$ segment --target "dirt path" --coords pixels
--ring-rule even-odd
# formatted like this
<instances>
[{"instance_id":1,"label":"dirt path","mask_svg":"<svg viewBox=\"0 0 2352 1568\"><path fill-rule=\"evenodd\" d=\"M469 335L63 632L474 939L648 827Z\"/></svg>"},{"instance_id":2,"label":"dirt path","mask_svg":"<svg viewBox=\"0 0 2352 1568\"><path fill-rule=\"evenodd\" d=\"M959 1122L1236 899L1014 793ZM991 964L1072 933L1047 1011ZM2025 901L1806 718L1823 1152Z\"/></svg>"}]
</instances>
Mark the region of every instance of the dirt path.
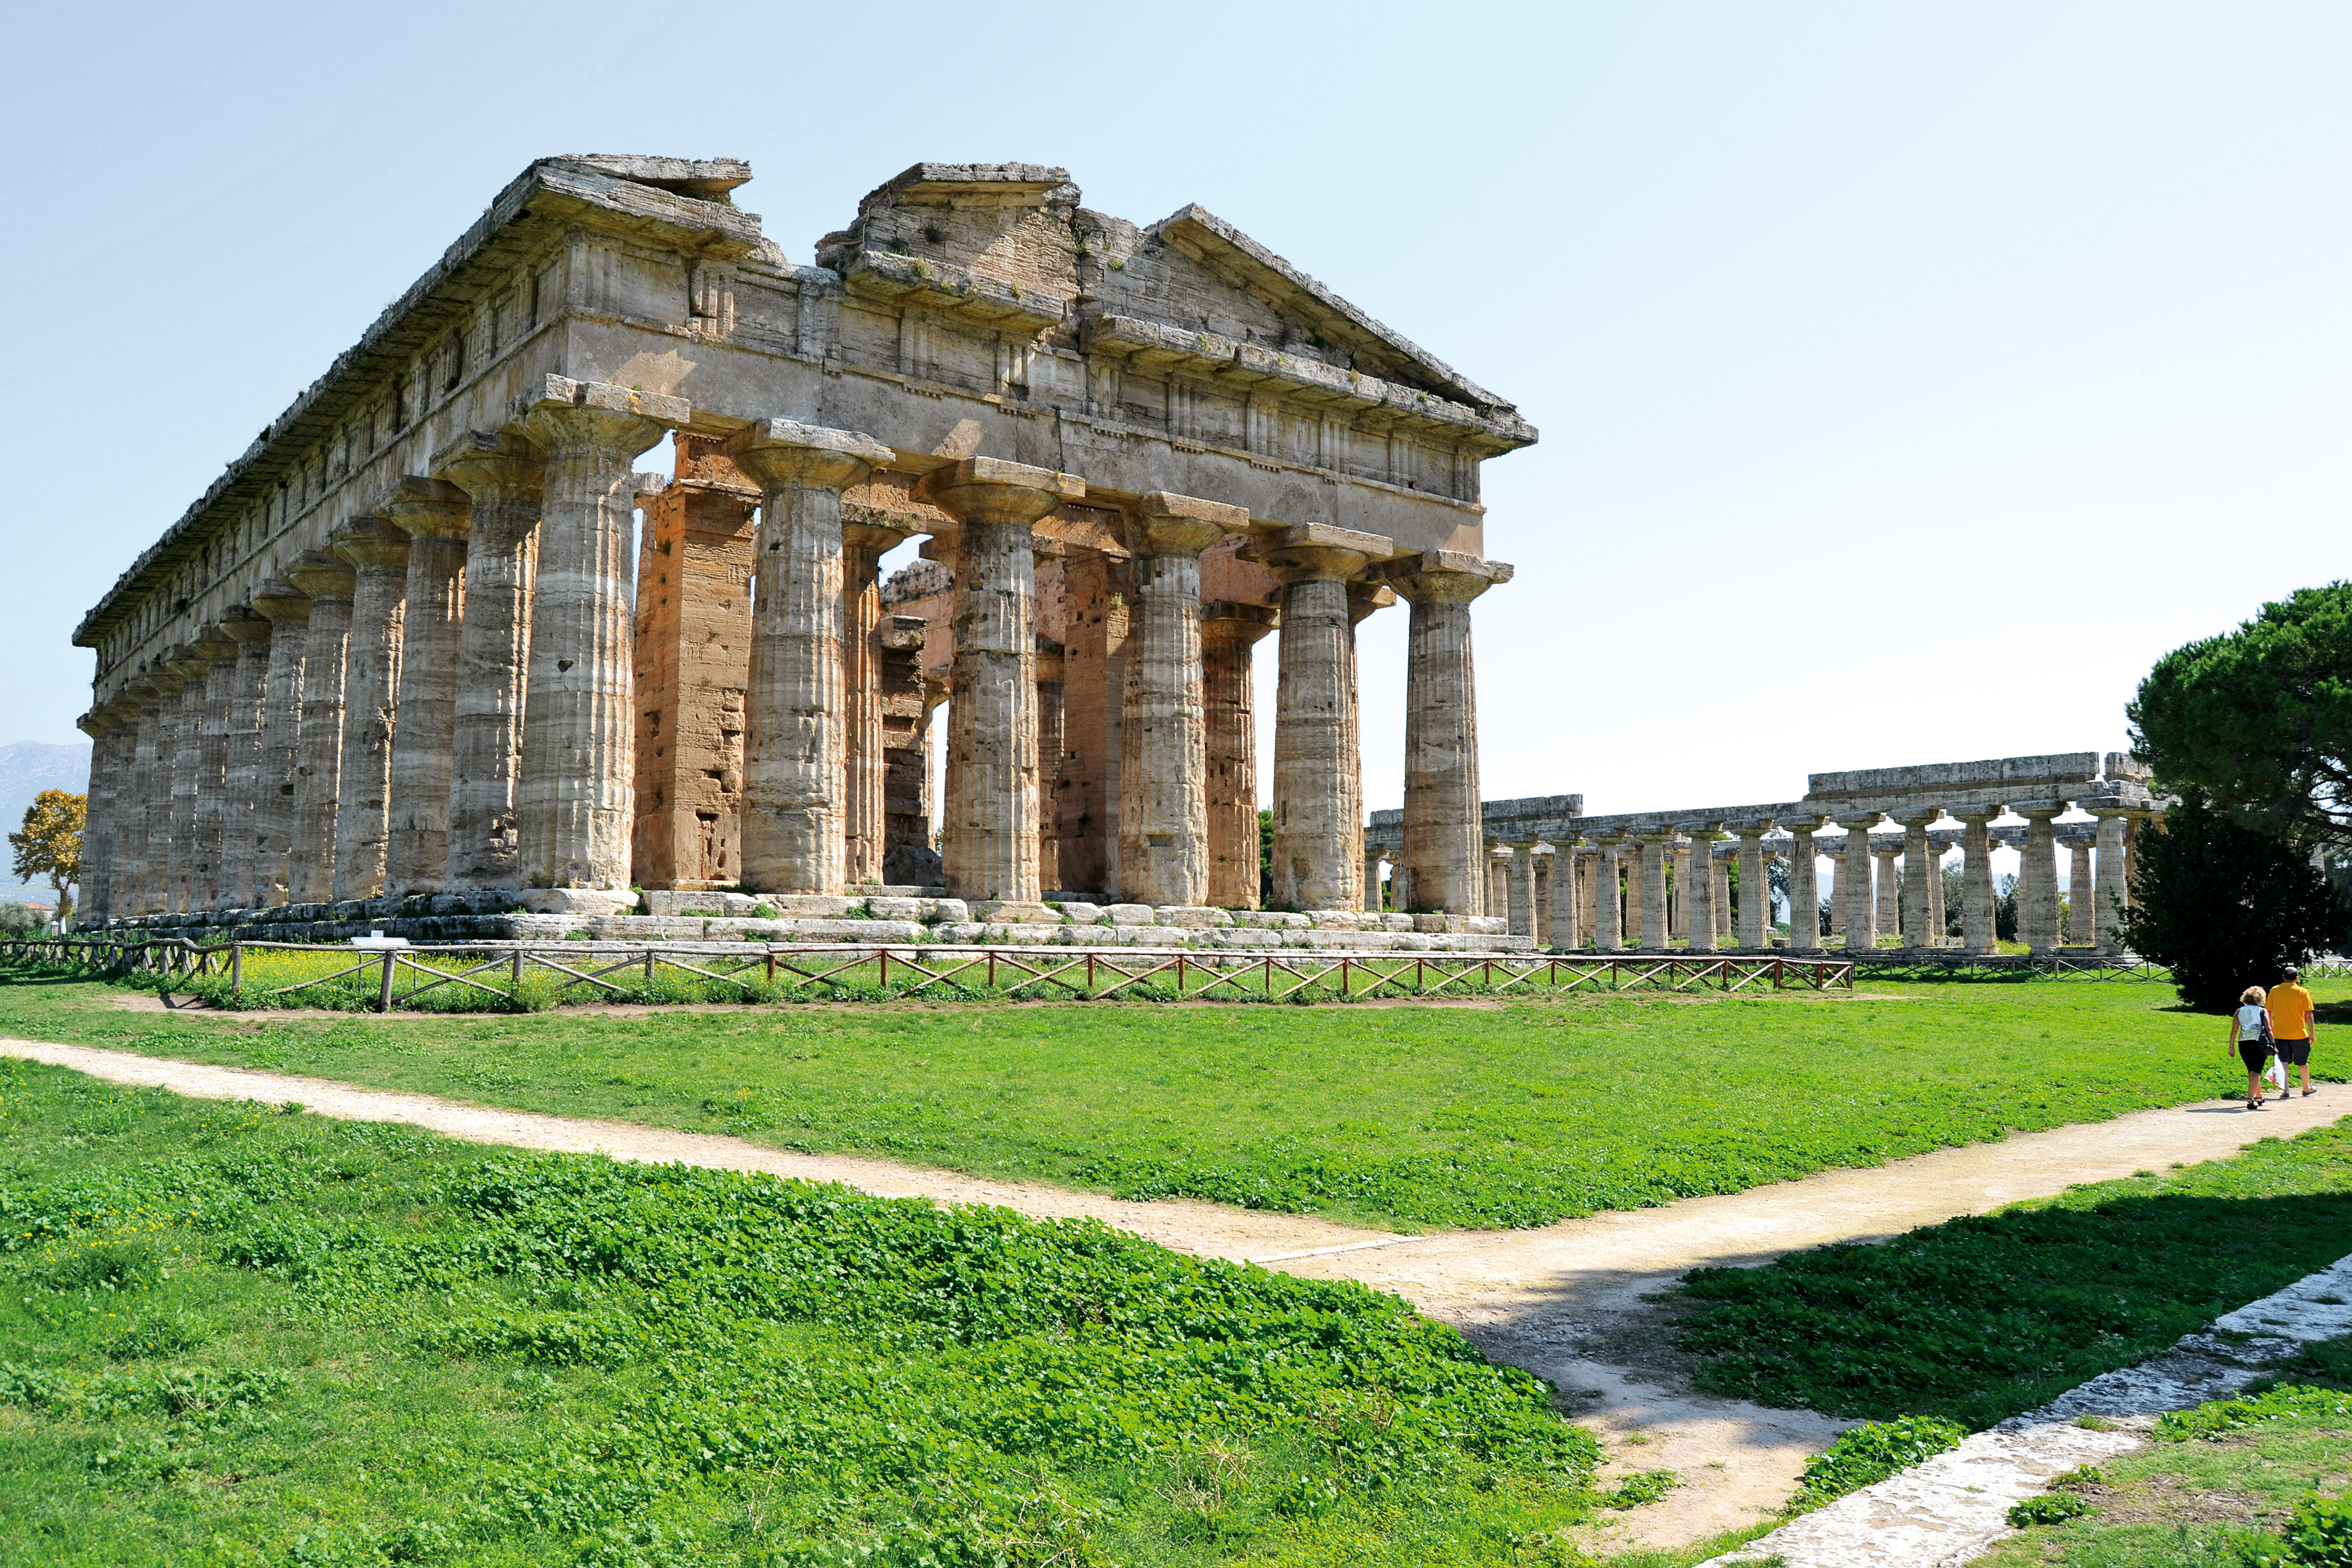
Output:
<instances>
[{"instance_id":1,"label":"dirt path","mask_svg":"<svg viewBox=\"0 0 2352 1568\"><path fill-rule=\"evenodd\" d=\"M1804 1461L1844 1425L1808 1412L1775 1410L1682 1392L1673 1373L1628 1367L1655 1310L1642 1300L1700 1265L1756 1265L1787 1251L1844 1240L1876 1238L2090 1182L2225 1156L2262 1136L2286 1136L2352 1110L2352 1093L2336 1085L2254 1115L2221 1101L2149 1111L1922 1155L1873 1170L1842 1170L1738 1193L1521 1230L1407 1237L1194 1201L1130 1202L1033 1183L991 1180L863 1157L795 1154L723 1136L491 1109L415 1094L61 1044L0 1038L0 1054L48 1063L118 1083L159 1087L198 1098L295 1101L324 1116L415 1124L466 1141L743 1170L843 1184L879 1195L999 1205L1041 1217L1090 1216L1192 1255L1254 1261L1303 1276L1353 1279L1398 1294L1467 1333L1495 1358L1523 1366L1556 1384L1578 1419L1609 1438L1612 1471L1674 1469L1685 1482L1659 1502L1603 1525L1591 1543L1609 1551L1685 1542L1759 1521L1788 1497Z\"/></svg>"}]
</instances>

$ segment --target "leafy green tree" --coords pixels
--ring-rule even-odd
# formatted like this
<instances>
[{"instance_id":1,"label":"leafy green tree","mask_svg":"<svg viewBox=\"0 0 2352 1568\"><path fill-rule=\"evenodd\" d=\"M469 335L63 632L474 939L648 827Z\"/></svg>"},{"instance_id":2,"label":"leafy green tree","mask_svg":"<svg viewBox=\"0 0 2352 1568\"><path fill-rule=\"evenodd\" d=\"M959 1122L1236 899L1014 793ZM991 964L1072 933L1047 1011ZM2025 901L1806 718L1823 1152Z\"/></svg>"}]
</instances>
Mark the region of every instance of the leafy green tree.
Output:
<instances>
[{"instance_id":1,"label":"leafy green tree","mask_svg":"<svg viewBox=\"0 0 2352 1568\"><path fill-rule=\"evenodd\" d=\"M2171 968L2181 999L2202 1011L2230 1008L2246 985L2274 984L2282 967L2352 942L2352 919L2323 872L2284 838L2244 827L2226 810L2192 793L2140 837L2133 887L2137 902L2125 921L2124 941L2143 956Z\"/></svg>"},{"instance_id":2,"label":"leafy green tree","mask_svg":"<svg viewBox=\"0 0 2352 1568\"><path fill-rule=\"evenodd\" d=\"M2230 813L2241 826L2268 831L2307 851L2322 842L2352 839L2352 583L2338 581L2268 605L2234 632L2189 644L2160 658L2126 708L2134 748L2168 789L2197 793Z\"/></svg>"},{"instance_id":3,"label":"leafy green tree","mask_svg":"<svg viewBox=\"0 0 2352 1568\"><path fill-rule=\"evenodd\" d=\"M61 929L69 921L73 909L69 889L79 881L87 804L86 795L54 789L41 791L25 814L21 830L7 836L14 856L14 875L21 880L46 876L57 893L57 917Z\"/></svg>"},{"instance_id":4,"label":"leafy green tree","mask_svg":"<svg viewBox=\"0 0 2352 1568\"><path fill-rule=\"evenodd\" d=\"M1270 809L1261 808L1258 816L1260 859L1260 904L1261 908L1270 906L1272 895L1271 874L1275 832L1274 814Z\"/></svg>"}]
</instances>

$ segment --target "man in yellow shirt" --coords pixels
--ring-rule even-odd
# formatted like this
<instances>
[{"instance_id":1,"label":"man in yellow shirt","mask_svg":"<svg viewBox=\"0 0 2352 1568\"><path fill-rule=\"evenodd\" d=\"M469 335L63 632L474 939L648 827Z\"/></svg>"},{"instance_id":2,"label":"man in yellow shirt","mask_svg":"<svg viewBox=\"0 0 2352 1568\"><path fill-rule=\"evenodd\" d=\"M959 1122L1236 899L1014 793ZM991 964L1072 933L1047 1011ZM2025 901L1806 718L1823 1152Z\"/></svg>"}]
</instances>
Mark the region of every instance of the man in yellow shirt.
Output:
<instances>
[{"instance_id":1,"label":"man in yellow shirt","mask_svg":"<svg viewBox=\"0 0 2352 1568\"><path fill-rule=\"evenodd\" d=\"M2308 1098L2312 1093L2309 1072L2310 1051L2315 1040L2313 996L2299 984L2299 970L2291 966L2285 969L2284 981L2270 991L2266 1001L2272 1016L2274 1045L2283 1068L2300 1069L2302 1093Z\"/></svg>"}]
</instances>

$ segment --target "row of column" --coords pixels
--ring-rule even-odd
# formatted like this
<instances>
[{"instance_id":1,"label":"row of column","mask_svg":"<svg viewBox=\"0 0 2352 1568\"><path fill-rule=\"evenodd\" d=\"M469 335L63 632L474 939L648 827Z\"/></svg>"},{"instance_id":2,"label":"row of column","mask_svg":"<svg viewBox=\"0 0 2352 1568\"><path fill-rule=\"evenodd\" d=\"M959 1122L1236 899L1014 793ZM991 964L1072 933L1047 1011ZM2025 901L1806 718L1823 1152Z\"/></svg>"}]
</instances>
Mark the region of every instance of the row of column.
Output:
<instances>
[{"instance_id":1,"label":"row of column","mask_svg":"<svg viewBox=\"0 0 2352 1568\"><path fill-rule=\"evenodd\" d=\"M2054 951L2062 940L2055 855L2067 850L2076 942L2114 951L2130 899L2131 842L2148 809L2102 810L2091 825L2053 825L2071 802L1964 805L1894 816L1901 834L1871 834L1876 817L1847 828L1843 844L1817 842L1827 816L1750 820L1683 825L1654 832L1610 834L1564 848L1548 842L1486 846L1483 911L1551 947L1656 950L1679 940L1698 950L1731 944L1759 952L1770 945L1769 896L1767 867L1776 858L1788 864L1792 951L1820 950L1818 858L1838 860L1830 931L1850 950L1876 946L1881 932L1903 935L1913 947L1947 946L1942 859L1956 845L1963 853L1960 952L1988 954L1995 950L1995 894L1990 856L1998 840L1990 822L2008 811L2025 817L2017 896L2020 938L2036 953ZM1929 835L1929 825L1948 814L1956 826ZM1927 872L1897 877L1897 862Z\"/></svg>"},{"instance_id":2,"label":"row of column","mask_svg":"<svg viewBox=\"0 0 2352 1568\"><path fill-rule=\"evenodd\" d=\"M502 433L468 435L236 608L159 660L85 721L96 745L86 906L101 916L478 889L517 889L532 908L611 910L629 901L635 723L627 558L636 455L690 414L683 401L553 378ZM880 699L873 670L878 556L903 534L843 521L843 494L895 455L869 436L776 420L740 432L724 449L761 490L745 719L740 882L755 892L831 893L878 875L885 794ZM1360 906L1362 821L1354 628L1383 580L1413 604L1408 687L1407 821L1415 896L1430 908L1466 909L1482 856L1467 604L1509 569L1439 551L1394 561L1388 540L1316 524L1265 533L1257 555L1281 580L1273 900L1293 909ZM1200 904L1223 892L1215 865L1255 866L1255 794L1245 670L1265 618L1202 619L1200 553L1250 523L1244 508L1152 493L1128 515L1137 587L1122 701L1118 846L1124 896L1153 904ZM931 470L915 490L951 520L941 541L955 569L954 640L940 845L948 884L961 897L1018 902L1039 899L1041 785L1034 525L1087 490L1074 476L972 458ZM1242 670L1244 699L1211 705L1203 697L1209 660Z\"/></svg>"}]
</instances>

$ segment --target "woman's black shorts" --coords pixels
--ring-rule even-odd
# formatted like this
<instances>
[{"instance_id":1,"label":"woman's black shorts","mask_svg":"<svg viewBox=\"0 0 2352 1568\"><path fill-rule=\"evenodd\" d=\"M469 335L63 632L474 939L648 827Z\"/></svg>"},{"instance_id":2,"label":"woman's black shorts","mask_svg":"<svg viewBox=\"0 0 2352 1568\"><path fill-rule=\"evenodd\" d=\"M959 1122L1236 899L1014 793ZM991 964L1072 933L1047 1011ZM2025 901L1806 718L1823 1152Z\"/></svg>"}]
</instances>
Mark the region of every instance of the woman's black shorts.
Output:
<instances>
[{"instance_id":1,"label":"woman's black shorts","mask_svg":"<svg viewBox=\"0 0 2352 1568\"><path fill-rule=\"evenodd\" d=\"M2248 1071L2258 1072L2263 1069L2273 1053L2270 1043L2262 1041L2242 1041L2237 1047Z\"/></svg>"}]
</instances>

